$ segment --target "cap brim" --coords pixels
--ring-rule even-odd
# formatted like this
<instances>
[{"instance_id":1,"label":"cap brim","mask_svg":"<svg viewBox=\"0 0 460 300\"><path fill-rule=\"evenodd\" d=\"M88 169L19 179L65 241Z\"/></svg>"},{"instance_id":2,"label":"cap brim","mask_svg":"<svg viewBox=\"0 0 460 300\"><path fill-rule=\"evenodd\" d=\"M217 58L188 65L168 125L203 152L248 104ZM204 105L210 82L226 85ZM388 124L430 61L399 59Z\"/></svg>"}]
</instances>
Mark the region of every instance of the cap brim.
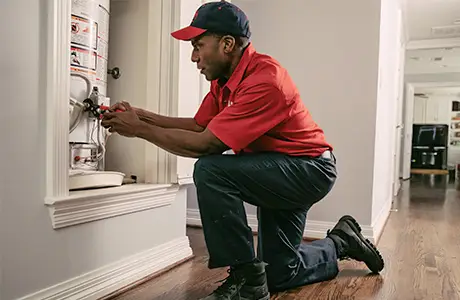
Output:
<instances>
[{"instance_id":1,"label":"cap brim","mask_svg":"<svg viewBox=\"0 0 460 300\"><path fill-rule=\"evenodd\" d=\"M206 32L206 29L199 28L191 26L187 26L189 27L186 27L171 33L172 36L178 40L189 41L197 37Z\"/></svg>"}]
</instances>

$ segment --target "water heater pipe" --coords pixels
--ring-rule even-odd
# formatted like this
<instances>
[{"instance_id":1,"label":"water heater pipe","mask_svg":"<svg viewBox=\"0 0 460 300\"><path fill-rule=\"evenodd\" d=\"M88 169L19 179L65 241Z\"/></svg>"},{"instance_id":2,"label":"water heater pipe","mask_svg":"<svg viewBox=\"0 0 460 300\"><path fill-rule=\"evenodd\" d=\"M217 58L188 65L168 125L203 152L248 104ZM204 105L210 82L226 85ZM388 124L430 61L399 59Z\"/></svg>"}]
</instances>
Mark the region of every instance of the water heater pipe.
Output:
<instances>
[{"instance_id":1,"label":"water heater pipe","mask_svg":"<svg viewBox=\"0 0 460 300\"><path fill-rule=\"evenodd\" d=\"M69 102L73 107L73 109L69 117L70 118L69 123L69 133L73 132L78 125L81 120L82 115L84 110L85 110L85 105L81 102L71 97L69 97ZM90 80L85 76L81 74L77 73L71 72L71 76L79 77L82 78L85 82L87 86L87 90L85 99L89 97L91 93L92 89L92 86Z\"/></svg>"}]
</instances>

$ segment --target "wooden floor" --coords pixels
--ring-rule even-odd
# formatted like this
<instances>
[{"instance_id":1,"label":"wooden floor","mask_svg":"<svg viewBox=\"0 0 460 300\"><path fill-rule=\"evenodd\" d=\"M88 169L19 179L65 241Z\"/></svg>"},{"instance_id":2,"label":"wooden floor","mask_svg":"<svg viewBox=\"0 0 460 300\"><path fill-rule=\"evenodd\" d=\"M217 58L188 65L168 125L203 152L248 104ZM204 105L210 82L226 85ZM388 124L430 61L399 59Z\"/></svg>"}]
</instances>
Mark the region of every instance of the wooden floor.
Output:
<instances>
[{"instance_id":1,"label":"wooden floor","mask_svg":"<svg viewBox=\"0 0 460 300\"><path fill-rule=\"evenodd\" d=\"M380 275L370 275L364 265L350 261L340 262L341 271L338 277L332 281L315 284L272 296L272 299L380 299L384 300L397 299L405 300L418 299L444 299L451 300L460 299L460 191L454 184L446 184L446 176L430 176L416 175L415 179L404 184L404 188L392 207L398 211L392 212L378 246L386 262L386 267ZM188 228L188 233L196 257L172 270L116 298L118 300L151 300L155 299L174 300L184 299L191 300L198 299L210 293L217 285L216 281L226 276L226 270L208 270L206 266L207 254L201 230Z\"/></svg>"}]
</instances>

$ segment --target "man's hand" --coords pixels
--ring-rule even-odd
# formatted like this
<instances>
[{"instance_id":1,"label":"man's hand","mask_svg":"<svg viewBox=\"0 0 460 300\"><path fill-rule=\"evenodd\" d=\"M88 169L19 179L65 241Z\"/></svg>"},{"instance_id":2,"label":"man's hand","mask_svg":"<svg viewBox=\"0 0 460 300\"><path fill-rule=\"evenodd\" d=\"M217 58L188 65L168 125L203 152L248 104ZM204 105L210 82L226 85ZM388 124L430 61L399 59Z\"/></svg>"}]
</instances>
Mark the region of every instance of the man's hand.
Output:
<instances>
[{"instance_id":1,"label":"man's hand","mask_svg":"<svg viewBox=\"0 0 460 300\"><path fill-rule=\"evenodd\" d=\"M155 125L154 122L145 122L126 101L113 106L114 109L124 110L121 112L108 112L103 115L102 126L109 129L110 132L115 132L123 136L130 137L138 137L156 145L167 151L180 156L191 157L198 157L211 154L220 154L229 148L208 130L190 130L175 128L165 128ZM195 129L191 123L196 124L194 120L190 119L192 122L183 122L190 123L191 128ZM189 120L187 119L176 119L179 120ZM174 121L174 118L169 119Z\"/></svg>"},{"instance_id":2,"label":"man's hand","mask_svg":"<svg viewBox=\"0 0 460 300\"><path fill-rule=\"evenodd\" d=\"M132 110L134 110L140 120L150 125L157 126L163 128L172 128L185 130L195 132L203 132L204 128L197 124L194 118L187 117L183 118L179 117L172 117L160 115L146 110L145 109L133 107L131 106ZM126 102L118 102L110 107L109 112L126 111L126 105L130 104Z\"/></svg>"},{"instance_id":3,"label":"man's hand","mask_svg":"<svg viewBox=\"0 0 460 300\"><path fill-rule=\"evenodd\" d=\"M117 110L126 111L127 109L127 105L130 106L130 105L128 102L124 101L120 102L118 102L111 106L109 110L111 112L116 112ZM142 110L140 108L134 107L131 106L132 110L135 111L139 116L139 112Z\"/></svg>"},{"instance_id":4,"label":"man's hand","mask_svg":"<svg viewBox=\"0 0 460 300\"><path fill-rule=\"evenodd\" d=\"M128 102L121 102L123 103L118 103L111 107L111 110L117 110L115 109L123 110L123 112L108 112L103 115L103 119L101 125L106 128L109 128L109 132L115 132L123 136L130 137L136 137L136 133L142 125L143 123L139 118L136 112L130 105Z\"/></svg>"}]
</instances>

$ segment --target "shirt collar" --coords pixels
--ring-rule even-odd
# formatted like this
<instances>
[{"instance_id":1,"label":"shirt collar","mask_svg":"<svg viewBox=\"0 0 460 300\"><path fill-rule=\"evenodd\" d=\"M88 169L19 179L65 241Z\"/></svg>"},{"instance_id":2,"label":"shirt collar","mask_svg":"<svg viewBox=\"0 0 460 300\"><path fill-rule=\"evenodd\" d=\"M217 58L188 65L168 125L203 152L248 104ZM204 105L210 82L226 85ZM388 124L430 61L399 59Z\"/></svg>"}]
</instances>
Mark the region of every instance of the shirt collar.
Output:
<instances>
[{"instance_id":1,"label":"shirt collar","mask_svg":"<svg viewBox=\"0 0 460 300\"><path fill-rule=\"evenodd\" d=\"M228 80L223 87L223 88L227 87L231 92L235 91L238 85L242 80L247 67L249 64L255 52L255 48L253 47L251 43L250 43L244 51L242 56L237 66Z\"/></svg>"}]
</instances>

